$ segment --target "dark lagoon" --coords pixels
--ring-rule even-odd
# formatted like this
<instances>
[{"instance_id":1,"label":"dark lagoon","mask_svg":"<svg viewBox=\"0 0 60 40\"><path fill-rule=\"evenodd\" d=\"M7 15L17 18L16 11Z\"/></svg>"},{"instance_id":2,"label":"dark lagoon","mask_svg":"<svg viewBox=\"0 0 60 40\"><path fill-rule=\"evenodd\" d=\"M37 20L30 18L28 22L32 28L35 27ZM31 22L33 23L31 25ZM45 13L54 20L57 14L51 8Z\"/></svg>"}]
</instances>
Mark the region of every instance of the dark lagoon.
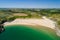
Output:
<instances>
[{"instance_id":1,"label":"dark lagoon","mask_svg":"<svg viewBox=\"0 0 60 40\"><path fill-rule=\"evenodd\" d=\"M33 28L31 28L27 26L19 25L10 25L12 26L7 26L5 27L5 31L1 33L0 34L0 40L59 40L57 36L52 33L51 34L45 31L44 32L42 28L42 30L38 30Z\"/></svg>"}]
</instances>

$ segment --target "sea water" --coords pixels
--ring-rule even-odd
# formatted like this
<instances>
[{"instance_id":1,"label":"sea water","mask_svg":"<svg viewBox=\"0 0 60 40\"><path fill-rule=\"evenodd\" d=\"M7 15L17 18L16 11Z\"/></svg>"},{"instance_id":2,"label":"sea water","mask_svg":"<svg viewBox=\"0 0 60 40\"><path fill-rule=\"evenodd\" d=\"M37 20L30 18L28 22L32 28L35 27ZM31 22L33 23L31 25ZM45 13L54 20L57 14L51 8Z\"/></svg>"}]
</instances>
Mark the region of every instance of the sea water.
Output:
<instances>
[{"instance_id":1,"label":"sea water","mask_svg":"<svg viewBox=\"0 0 60 40\"><path fill-rule=\"evenodd\" d=\"M10 25L12 26L7 26L5 27L5 31L1 33L0 34L0 40L56 40L58 39L54 36L50 35L48 35L48 33L41 31L43 30L38 30L40 31L33 29L35 28L31 28L27 26L19 25Z\"/></svg>"}]
</instances>

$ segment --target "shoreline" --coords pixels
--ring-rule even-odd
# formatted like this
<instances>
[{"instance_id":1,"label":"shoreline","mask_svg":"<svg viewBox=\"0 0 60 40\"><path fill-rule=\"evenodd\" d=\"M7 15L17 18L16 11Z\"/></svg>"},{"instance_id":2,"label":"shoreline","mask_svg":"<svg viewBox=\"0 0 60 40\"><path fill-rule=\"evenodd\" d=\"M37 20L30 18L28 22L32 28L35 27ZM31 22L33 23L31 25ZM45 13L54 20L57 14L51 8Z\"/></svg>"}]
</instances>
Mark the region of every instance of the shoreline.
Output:
<instances>
[{"instance_id":1,"label":"shoreline","mask_svg":"<svg viewBox=\"0 0 60 40\"><path fill-rule=\"evenodd\" d=\"M52 29L55 29L55 25L54 22L48 19L15 19L14 21L10 22L6 22L5 21L4 26L11 25L26 25L39 26L43 26L48 27Z\"/></svg>"}]
</instances>

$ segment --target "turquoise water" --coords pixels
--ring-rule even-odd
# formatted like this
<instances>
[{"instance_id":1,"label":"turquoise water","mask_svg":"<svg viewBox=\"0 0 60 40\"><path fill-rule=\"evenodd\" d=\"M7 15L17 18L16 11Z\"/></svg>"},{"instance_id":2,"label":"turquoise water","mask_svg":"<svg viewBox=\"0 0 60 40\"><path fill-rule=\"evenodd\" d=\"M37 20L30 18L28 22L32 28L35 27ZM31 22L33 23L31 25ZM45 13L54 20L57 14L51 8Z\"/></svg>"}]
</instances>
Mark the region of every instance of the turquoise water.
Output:
<instances>
[{"instance_id":1,"label":"turquoise water","mask_svg":"<svg viewBox=\"0 0 60 40\"><path fill-rule=\"evenodd\" d=\"M11 25L13 26L9 26L5 27L5 31L0 34L0 40L56 40L58 39L54 36L48 35L48 33L46 33L41 30L39 31L29 27L21 25Z\"/></svg>"}]
</instances>

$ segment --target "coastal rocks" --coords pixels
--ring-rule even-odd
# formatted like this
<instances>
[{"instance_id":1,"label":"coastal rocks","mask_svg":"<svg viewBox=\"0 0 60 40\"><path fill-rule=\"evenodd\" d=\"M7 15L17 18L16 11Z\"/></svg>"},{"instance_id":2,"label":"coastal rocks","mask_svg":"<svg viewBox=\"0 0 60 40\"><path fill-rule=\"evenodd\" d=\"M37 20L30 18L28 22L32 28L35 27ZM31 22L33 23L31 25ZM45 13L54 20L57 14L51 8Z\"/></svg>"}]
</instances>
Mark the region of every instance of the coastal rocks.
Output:
<instances>
[{"instance_id":1,"label":"coastal rocks","mask_svg":"<svg viewBox=\"0 0 60 40\"><path fill-rule=\"evenodd\" d=\"M1 23L0 25L0 33L1 33L5 30L3 25Z\"/></svg>"},{"instance_id":2,"label":"coastal rocks","mask_svg":"<svg viewBox=\"0 0 60 40\"><path fill-rule=\"evenodd\" d=\"M5 30L4 27L4 23L8 20L2 20L0 23L0 33L1 33Z\"/></svg>"}]
</instances>

